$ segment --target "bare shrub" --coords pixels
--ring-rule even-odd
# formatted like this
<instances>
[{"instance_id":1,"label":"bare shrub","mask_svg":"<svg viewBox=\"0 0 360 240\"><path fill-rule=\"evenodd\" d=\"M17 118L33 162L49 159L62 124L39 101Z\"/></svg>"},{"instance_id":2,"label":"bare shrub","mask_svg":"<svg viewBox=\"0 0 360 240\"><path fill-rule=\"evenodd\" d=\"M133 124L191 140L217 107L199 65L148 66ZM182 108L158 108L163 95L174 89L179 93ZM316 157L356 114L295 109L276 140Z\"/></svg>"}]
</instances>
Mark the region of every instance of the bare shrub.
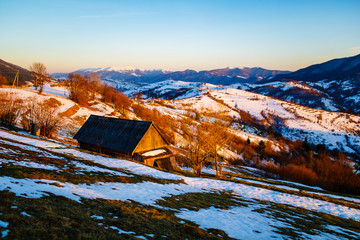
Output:
<instances>
[{"instance_id":1,"label":"bare shrub","mask_svg":"<svg viewBox=\"0 0 360 240\"><path fill-rule=\"evenodd\" d=\"M113 87L106 84L101 85L101 91L102 99L105 103L109 103L113 105L115 109L119 111L123 116L126 116L127 111L129 111L129 109L132 103L130 99L122 93Z\"/></svg>"},{"instance_id":2,"label":"bare shrub","mask_svg":"<svg viewBox=\"0 0 360 240\"><path fill-rule=\"evenodd\" d=\"M123 94L119 92L115 95L114 100L114 104L116 109L124 116L126 116L126 113L129 109L131 105L131 101L128 97Z\"/></svg>"},{"instance_id":3,"label":"bare shrub","mask_svg":"<svg viewBox=\"0 0 360 240\"><path fill-rule=\"evenodd\" d=\"M90 98L89 81L81 75L77 73L70 73L68 76L68 83L67 87L70 93L69 98L80 105L85 106L87 106Z\"/></svg>"},{"instance_id":4,"label":"bare shrub","mask_svg":"<svg viewBox=\"0 0 360 240\"><path fill-rule=\"evenodd\" d=\"M55 98L51 97L52 98L45 99L44 102L45 103L50 107L55 108L57 108L61 106L62 105L60 101Z\"/></svg>"},{"instance_id":5,"label":"bare shrub","mask_svg":"<svg viewBox=\"0 0 360 240\"><path fill-rule=\"evenodd\" d=\"M53 137L54 133L62 127L63 117L57 113L57 106L51 99L40 102L32 99L28 105L27 110L23 117L22 123L24 128L28 130L31 129L31 124L37 124L40 129L40 135L47 137Z\"/></svg>"},{"instance_id":6,"label":"bare shrub","mask_svg":"<svg viewBox=\"0 0 360 240\"><path fill-rule=\"evenodd\" d=\"M43 90L44 86L44 85L50 78L47 72L45 65L39 62L34 62L29 68L33 76L34 80L34 84L36 89L38 89L39 86L39 93L41 94Z\"/></svg>"},{"instance_id":7,"label":"bare shrub","mask_svg":"<svg viewBox=\"0 0 360 240\"><path fill-rule=\"evenodd\" d=\"M7 81L6 77L0 74L0 86L8 84L7 83Z\"/></svg>"},{"instance_id":8,"label":"bare shrub","mask_svg":"<svg viewBox=\"0 0 360 240\"><path fill-rule=\"evenodd\" d=\"M310 185L314 185L317 183L318 177L316 173L304 165L298 165L290 164L281 168L280 173L281 177L305 184Z\"/></svg>"},{"instance_id":9,"label":"bare shrub","mask_svg":"<svg viewBox=\"0 0 360 240\"><path fill-rule=\"evenodd\" d=\"M259 167L259 168L265 171L265 177L269 177L278 178L280 170L281 167L275 164L274 162L270 161L265 161L264 163L263 161Z\"/></svg>"},{"instance_id":10,"label":"bare shrub","mask_svg":"<svg viewBox=\"0 0 360 240\"><path fill-rule=\"evenodd\" d=\"M255 124L253 125L257 124L257 120L252 116L248 113L242 110L238 110L240 117L239 122L246 124Z\"/></svg>"},{"instance_id":11,"label":"bare shrub","mask_svg":"<svg viewBox=\"0 0 360 240\"><path fill-rule=\"evenodd\" d=\"M132 108L135 114L143 120L149 121L153 121L155 125L160 131L164 136L169 143L175 143L174 138L175 140L175 136L174 133L176 128L177 130L177 123L175 119L167 115L162 114L158 111L155 109L150 109L143 106L139 104L134 104L133 103Z\"/></svg>"},{"instance_id":12,"label":"bare shrub","mask_svg":"<svg viewBox=\"0 0 360 240\"><path fill-rule=\"evenodd\" d=\"M16 124L18 119L19 119L21 110L21 102L22 100L14 96L14 94L10 93L0 93L0 124L4 126L11 126Z\"/></svg>"},{"instance_id":13,"label":"bare shrub","mask_svg":"<svg viewBox=\"0 0 360 240\"><path fill-rule=\"evenodd\" d=\"M89 75L85 77L88 79L90 92L91 92L91 98L92 100L95 99L96 93L98 92L101 85L101 78L97 73L93 72Z\"/></svg>"}]
</instances>

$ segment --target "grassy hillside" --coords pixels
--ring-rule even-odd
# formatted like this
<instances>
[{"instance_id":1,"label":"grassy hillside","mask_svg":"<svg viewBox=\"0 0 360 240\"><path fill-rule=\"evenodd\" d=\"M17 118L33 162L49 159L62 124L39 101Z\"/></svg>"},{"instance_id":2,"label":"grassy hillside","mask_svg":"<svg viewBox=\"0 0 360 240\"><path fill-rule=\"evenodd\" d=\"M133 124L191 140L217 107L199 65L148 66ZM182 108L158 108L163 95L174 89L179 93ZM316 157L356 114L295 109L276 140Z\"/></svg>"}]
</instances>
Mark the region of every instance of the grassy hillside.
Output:
<instances>
[{"instance_id":1,"label":"grassy hillside","mask_svg":"<svg viewBox=\"0 0 360 240\"><path fill-rule=\"evenodd\" d=\"M187 239L248 239L285 238L292 239L305 238L358 239L360 235L360 199L353 196L338 195L315 188L257 177L253 169L245 168L226 169L226 176L220 180L210 174L202 178L193 177L184 172L187 176L165 172L133 162L90 153L55 141L50 141L0 129L0 202L0 234L6 239L110 239Z\"/></svg>"},{"instance_id":2,"label":"grassy hillside","mask_svg":"<svg viewBox=\"0 0 360 240\"><path fill-rule=\"evenodd\" d=\"M19 84L23 84L26 82L31 82L32 80L32 76L30 72L30 71L27 70L18 66L11 64L0 59L0 74L5 77L10 85L13 84L14 79L17 71L19 71Z\"/></svg>"},{"instance_id":3,"label":"grassy hillside","mask_svg":"<svg viewBox=\"0 0 360 240\"><path fill-rule=\"evenodd\" d=\"M171 143L181 168L191 167L201 176L201 168L197 171L199 164L195 166L191 153L197 150L204 160L201 165L212 169L216 168L216 158L222 167L245 165L264 170L261 176L270 176L276 179L290 180L309 185L317 186L333 191L360 195L360 176L357 169L360 164L355 160L359 155L360 130L359 125L360 117L349 114L330 112L308 108L241 90L223 88L213 85L203 85L200 96L173 101L159 100L158 99L146 101L139 98L134 102L105 84L95 95L94 99L86 97L87 101L80 104L69 99L69 91L63 83L56 85L45 85L44 94L39 94L30 89L0 89L4 96L4 108L8 106L6 97L12 96L19 105L19 116L16 123L22 126L38 106L44 106L45 112L51 109L51 116L58 116L57 122L61 123L56 134L51 137L74 144L72 137L91 114L153 121Z\"/></svg>"}]
</instances>

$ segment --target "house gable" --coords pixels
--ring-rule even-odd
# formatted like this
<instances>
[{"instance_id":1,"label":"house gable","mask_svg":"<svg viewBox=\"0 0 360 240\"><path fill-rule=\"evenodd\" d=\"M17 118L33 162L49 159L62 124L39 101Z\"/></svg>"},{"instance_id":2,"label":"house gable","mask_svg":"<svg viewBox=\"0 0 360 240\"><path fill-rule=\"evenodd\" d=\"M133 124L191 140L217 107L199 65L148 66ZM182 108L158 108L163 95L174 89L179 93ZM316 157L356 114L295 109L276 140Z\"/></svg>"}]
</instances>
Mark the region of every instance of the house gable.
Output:
<instances>
[{"instance_id":1,"label":"house gable","mask_svg":"<svg viewBox=\"0 0 360 240\"><path fill-rule=\"evenodd\" d=\"M147 131L139 142L135 149L134 149L133 153L143 152L168 146L168 143L152 123L151 125Z\"/></svg>"}]
</instances>

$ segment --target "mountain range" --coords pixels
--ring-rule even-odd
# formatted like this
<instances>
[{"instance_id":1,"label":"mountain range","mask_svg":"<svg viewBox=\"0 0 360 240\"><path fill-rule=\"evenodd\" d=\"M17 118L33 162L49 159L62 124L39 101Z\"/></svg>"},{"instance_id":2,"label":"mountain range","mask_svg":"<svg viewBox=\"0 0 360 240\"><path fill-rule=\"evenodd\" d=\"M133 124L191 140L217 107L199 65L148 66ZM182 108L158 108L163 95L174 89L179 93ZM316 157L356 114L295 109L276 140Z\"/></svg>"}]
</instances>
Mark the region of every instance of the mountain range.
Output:
<instances>
[{"instance_id":1,"label":"mountain range","mask_svg":"<svg viewBox=\"0 0 360 240\"><path fill-rule=\"evenodd\" d=\"M152 98L177 99L189 96L189 90L192 97L194 93L194 87L199 86L193 83L207 83L221 85L228 85L233 88L245 90L297 103L309 107L331 111L346 111L352 113L360 113L360 54L352 57L335 59L322 63L313 65L293 72L276 70L269 70L257 67L253 68L244 67L242 68L227 68L204 71L196 71L192 70L178 71L173 72L160 70L144 70L129 68L124 69L110 68L80 69L74 72L83 74L92 72L96 72L101 76L103 80L107 81L126 93L131 94L136 91L142 91L147 97ZM171 80L189 82L189 84L183 84L181 89L177 86L168 88L167 91L158 91L158 84L153 84L167 80ZM51 75L56 78L66 78L67 73L57 74ZM169 82L165 82L161 85L173 85ZM172 88L174 91L170 92Z\"/></svg>"},{"instance_id":2,"label":"mountain range","mask_svg":"<svg viewBox=\"0 0 360 240\"><path fill-rule=\"evenodd\" d=\"M282 100L291 101L309 107L331 111L346 111L352 113L360 113L360 54L352 57L335 59L322 63L313 65L293 72L276 70L269 70L257 67L253 68L244 67L240 68L226 68L203 71L188 70L180 71L150 70L144 70L133 68L116 68L112 67L102 68L94 68L80 69L73 72L83 74L94 72L98 73L104 81L108 82L129 95L137 91L143 92L148 98L178 99L192 96L198 92L195 87L202 83L207 83L219 85L226 85L233 88L245 90L277 98ZM31 81L31 75L29 71L13 64L0 60L0 74L5 75L10 82L14 77L17 70L20 70L20 82ZM182 81L180 89L178 83L175 88L171 87L160 93L157 89L159 85L155 83L165 82L160 85L172 85L174 84L166 80ZM53 73L52 78L66 79L69 73Z\"/></svg>"},{"instance_id":3,"label":"mountain range","mask_svg":"<svg viewBox=\"0 0 360 240\"><path fill-rule=\"evenodd\" d=\"M315 108L333 111L347 111L359 113L360 109L360 54L356 56L331 60L324 63L313 65L290 73L277 75L272 78L265 79L262 83L256 84L241 84L236 87L238 88L282 99L282 100L293 101L300 104Z\"/></svg>"},{"instance_id":4,"label":"mountain range","mask_svg":"<svg viewBox=\"0 0 360 240\"><path fill-rule=\"evenodd\" d=\"M80 69L74 72L77 73L84 74L94 72L98 73L103 79L112 80L123 80L144 83L152 83L171 79L179 81L194 82L201 82L215 84L225 84L225 85L242 82L247 82L251 83L259 81L278 74L284 74L289 73L289 71L269 70L257 67L253 68L244 67L242 68L225 68L206 71L198 71L192 70L176 71L152 70L146 70L127 68L123 69L110 67L105 68L94 68ZM57 78L66 78L69 73L56 73L51 76Z\"/></svg>"},{"instance_id":5,"label":"mountain range","mask_svg":"<svg viewBox=\"0 0 360 240\"><path fill-rule=\"evenodd\" d=\"M63 83L54 81L46 84L41 95L31 87L19 88L0 88L3 97L1 111L12 98L23 113L17 123L25 126L27 113L36 105L28 105L29 101L51 108L51 116L61 116L62 125L56 139L31 136L19 127L17 132L0 127L0 200L0 237L11 239L32 235L68 239L80 236L84 238L133 239L186 239L285 239L289 238L304 239L360 239L360 198L351 194L359 194L360 116L344 113L319 110L240 89L245 88L255 91L270 89L266 94L283 93L277 98L289 96L291 101L313 96L314 101L321 100L325 107L337 109L343 106L321 89L332 90L327 84L338 80L352 85L347 85L350 91L356 91L357 72L351 76L344 68L350 64L342 64L338 71L344 70L347 74L336 76L334 71L328 75L335 78L328 80L322 78L309 80L314 73L309 73L306 79L297 78L296 72L273 75L252 80L244 77L244 82L217 85L209 83L169 80L153 82L135 82L122 79L102 79L121 89L128 95L141 91L147 100L136 99L127 106L118 107L113 98L105 103L105 91L98 91L98 97L83 106L69 98L70 93ZM170 131L174 143L170 146L177 158L179 168L176 174L151 167L139 163L79 149L71 138L91 114L152 121L163 130ZM200 149L199 137L216 147L221 138L220 134L213 134L223 127L229 138L214 158L210 155L214 148L207 148L208 159L202 170L204 174L200 177L194 174L186 154L192 150L191 145ZM134 69L108 69L85 70L102 72L131 71L136 78ZM216 177L215 160L221 160L221 178ZM163 75L170 74L156 69L146 74ZM122 96L112 90L108 96ZM225 70L216 74L230 74L230 70ZM151 98L175 99L169 101ZM346 86L339 86L339 92Z\"/></svg>"}]
</instances>

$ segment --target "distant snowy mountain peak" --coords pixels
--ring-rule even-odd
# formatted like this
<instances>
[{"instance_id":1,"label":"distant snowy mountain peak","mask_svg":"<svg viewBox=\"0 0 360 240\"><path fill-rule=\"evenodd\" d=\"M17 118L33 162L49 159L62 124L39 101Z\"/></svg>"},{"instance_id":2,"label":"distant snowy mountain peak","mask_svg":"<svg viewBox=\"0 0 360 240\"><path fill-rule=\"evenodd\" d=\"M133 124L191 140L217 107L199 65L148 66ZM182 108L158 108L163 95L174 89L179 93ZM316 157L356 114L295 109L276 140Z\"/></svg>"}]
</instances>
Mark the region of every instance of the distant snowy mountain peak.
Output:
<instances>
[{"instance_id":1,"label":"distant snowy mountain peak","mask_svg":"<svg viewBox=\"0 0 360 240\"><path fill-rule=\"evenodd\" d=\"M143 70L134 67L128 66L124 66L126 67L109 67L105 70L110 71L133 71L138 70L142 71Z\"/></svg>"},{"instance_id":2,"label":"distant snowy mountain peak","mask_svg":"<svg viewBox=\"0 0 360 240\"><path fill-rule=\"evenodd\" d=\"M160 69L150 70L146 70L129 67L107 67L103 68L90 68L80 69L74 72L82 74L92 72L98 73L103 79L115 81L130 81L140 83L149 83L158 82L170 79L174 80L190 82L200 82L225 85L243 82L256 82L268 77L274 76L278 74L283 74L288 73L287 71L269 70L257 67L255 68L242 67L230 68L229 67L225 68L211 70L197 71L189 69L182 71L168 71ZM56 78L65 78L68 74L58 74L56 73L51 75Z\"/></svg>"},{"instance_id":3,"label":"distant snowy mountain peak","mask_svg":"<svg viewBox=\"0 0 360 240\"><path fill-rule=\"evenodd\" d=\"M80 69L75 72L96 72L101 70L104 68L83 68L85 69Z\"/></svg>"},{"instance_id":4,"label":"distant snowy mountain peak","mask_svg":"<svg viewBox=\"0 0 360 240\"><path fill-rule=\"evenodd\" d=\"M115 66L111 66L107 67L89 68L87 68L79 69L73 72L81 73L86 72L95 72L99 73L108 72L117 72L121 73L134 72L144 73L149 72L157 72L164 73L169 72L161 69L150 69L152 70L138 68L130 66L121 67Z\"/></svg>"},{"instance_id":5,"label":"distant snowy mountain peak","mask_svg":"<svg viewBox=\"0 0 360 240\"><path fill-rule=\"evenodd\" d=\"M282 99L294 101L299 104L325 110L334 111L346 111L360 113L360 54L355 56L345 58L335 59L322 63L313 65L288 74L280 74L262 81L267 83L266 87L260 84L238 86L239 88ZM284 81L294 86L292 88L280 86Z\"/></svg>"},{"instance_id":6,"label":"distant snowy mountain peak","mask_svg":"<svg viewBox=\"0 0 360 240\"><path fill-rule=\"evenodd\" d=\"M108 66L110 67L96 68L86 68L77 70L74 72L94 72L111 71L119 72L126 71L133 71L137 70L142 71L144 70L133 67L128 66L124 67L112 67Z\"/></svg>"}]
</instances>

